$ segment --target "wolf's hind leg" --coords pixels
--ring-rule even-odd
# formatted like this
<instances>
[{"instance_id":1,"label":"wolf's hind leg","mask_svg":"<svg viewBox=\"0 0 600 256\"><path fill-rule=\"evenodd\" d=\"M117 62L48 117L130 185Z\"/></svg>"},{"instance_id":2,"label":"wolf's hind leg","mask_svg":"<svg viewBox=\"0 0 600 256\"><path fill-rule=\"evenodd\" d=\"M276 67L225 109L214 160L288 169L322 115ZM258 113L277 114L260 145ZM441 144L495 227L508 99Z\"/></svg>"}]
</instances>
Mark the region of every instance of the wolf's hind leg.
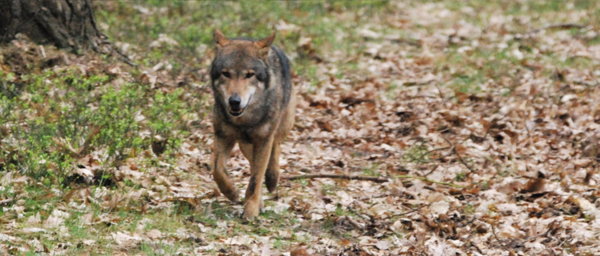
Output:
<instances>
[{"instance_id":1,"label":"wolf's hind leg","mask_svg":"<svg viewBox=\"0 0 600 256\"><path fill-rule=\"evenodd\" d=\"M213 177L218 186L220 191L232 202L237 202L239 195L238 191L234 184L231 180L226 172L226 163L230 155L232 149L236 141L228 140L215 136L215 144Z\"/></svg>"},{"instance_id":2,"label":"wolf's hind leg","mask_svg":"<svg viewBox=\"0 0 600 256\"><path fill-rule=\"evenodd\" d=\"M279 162L281 149L280 148L280 143L274 142L265 176L265 182L269 192L272 193L276 191L278 183L279 178L280 170Z\"/></svg>"}]
</instances>

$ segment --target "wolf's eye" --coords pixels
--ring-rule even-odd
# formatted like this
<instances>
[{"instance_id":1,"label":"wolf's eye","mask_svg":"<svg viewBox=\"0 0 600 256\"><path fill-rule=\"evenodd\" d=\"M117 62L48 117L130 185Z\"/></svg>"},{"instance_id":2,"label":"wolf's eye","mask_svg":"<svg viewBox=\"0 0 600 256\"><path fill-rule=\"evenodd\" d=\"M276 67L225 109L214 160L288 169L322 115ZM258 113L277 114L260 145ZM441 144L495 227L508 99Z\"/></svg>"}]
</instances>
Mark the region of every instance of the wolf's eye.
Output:
<instances>
[{"instance_id":1,"label":"wolf's eye","mask_svg":"<svg viewBox=\"0 0 600 256\"><path fill-rule=\"evenodd\" d=\"M248 79L254 76L254 73L252 72L250 72L246 74L245 78Z\"/></svg>"},{"instance_id":2,"label":"wolf's eye","mask_svg":"<svg viewBox=\"0 0 600 256\"><path fill-rule=\"evenodd\" d=\"M231 76L230 72L224 71L226 72L222 72L222 75L228 78L231 78Z\"/></svg>"}]
</instances>

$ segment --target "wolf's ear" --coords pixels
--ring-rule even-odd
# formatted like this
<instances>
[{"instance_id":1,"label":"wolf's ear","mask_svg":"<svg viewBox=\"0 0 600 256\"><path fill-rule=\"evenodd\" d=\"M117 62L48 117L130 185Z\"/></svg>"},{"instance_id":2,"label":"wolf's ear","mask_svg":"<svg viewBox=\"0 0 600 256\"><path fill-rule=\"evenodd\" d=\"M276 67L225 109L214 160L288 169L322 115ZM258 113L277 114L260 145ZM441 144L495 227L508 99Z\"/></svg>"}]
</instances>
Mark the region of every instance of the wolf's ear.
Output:
<instances>
[{"instance_id":1,"label":"wolf's ear","mask_svg":"<svg viewBox=\"0 0 600 256\"><path fill-rule=\"evenodd\" d=\"M215 29L213 35L216 48L217 47L222 47L226 45L230 42L225 36L219 29Z\"/></svg>"},{"instance_id":2,"label":"wolf's ear","mask_svg":"<svg viewBox=\"0 0 600 256\"><path fill-rule=\"evenodd\" d=\"M259 53L264 60L266 60L268 56L269 51L273 43L276 36L276 32L273 32L271 35L265 38L258 41L254 42L254 45L259 48Z\"/></svg>"}]
</instances>

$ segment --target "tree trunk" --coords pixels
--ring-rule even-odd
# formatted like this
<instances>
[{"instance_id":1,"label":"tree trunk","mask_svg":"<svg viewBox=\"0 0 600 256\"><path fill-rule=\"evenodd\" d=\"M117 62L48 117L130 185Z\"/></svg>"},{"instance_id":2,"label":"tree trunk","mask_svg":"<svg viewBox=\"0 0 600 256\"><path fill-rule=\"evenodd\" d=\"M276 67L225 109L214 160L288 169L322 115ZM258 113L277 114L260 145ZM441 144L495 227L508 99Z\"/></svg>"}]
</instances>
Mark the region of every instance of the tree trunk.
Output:
<instances>
[{"instance_id":1,"label":"tree trunk","mask_svg":"<svg viewBox=\"0 0 600 256\"><path fill-rule=\"evenodd\" d=\"M31 40L37 43L44 44L52 44L60 48L65 48L77 51L91 47L95 51L103 53L109 53L113 50L105 35L98 30L93 12L91 0L0 0L0 41L7 42L15 38L15 35L20 33L25 35Z\"/></svg>"}]
</instances>

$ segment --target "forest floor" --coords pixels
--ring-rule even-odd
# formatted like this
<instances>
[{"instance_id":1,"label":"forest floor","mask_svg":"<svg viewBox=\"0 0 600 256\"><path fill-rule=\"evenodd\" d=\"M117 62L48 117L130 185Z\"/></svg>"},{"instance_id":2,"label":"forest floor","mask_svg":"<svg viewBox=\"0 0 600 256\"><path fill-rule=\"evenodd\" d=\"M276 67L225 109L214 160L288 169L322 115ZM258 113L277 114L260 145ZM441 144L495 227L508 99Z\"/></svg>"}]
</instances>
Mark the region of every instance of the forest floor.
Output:
<instances>
[{"instance_id":1,"label":"forest floor","mask_svg":"<svg viewBox=\"0 0 600 256\"><path fill-rule=\"evenodd\" d=\"M598 162L600 158L600 1L265 1L261 2L153 1L96 1L98 26L137 67L127 65L118 58L90 53L75 54L17 39L0 50L0 254L34 255L394 255L600 255L600 200ZM265 37L277 29L276 43L292 59L294 85L299 92L295 127L282 146L282 177L277 198L265 192L265 208L258 218L249 222L240 218L243 206L229 203L217 190L212 178L212 98L208 70L213 56L212 30L219 27L227 36ZM229 162L229 172L243 193L249 181L249 164L236 147ZM339 175L343 178L314 178L288 179L300 175ZM355 177L377 177L372 181Z\"/></svg>"}]
</instances>

